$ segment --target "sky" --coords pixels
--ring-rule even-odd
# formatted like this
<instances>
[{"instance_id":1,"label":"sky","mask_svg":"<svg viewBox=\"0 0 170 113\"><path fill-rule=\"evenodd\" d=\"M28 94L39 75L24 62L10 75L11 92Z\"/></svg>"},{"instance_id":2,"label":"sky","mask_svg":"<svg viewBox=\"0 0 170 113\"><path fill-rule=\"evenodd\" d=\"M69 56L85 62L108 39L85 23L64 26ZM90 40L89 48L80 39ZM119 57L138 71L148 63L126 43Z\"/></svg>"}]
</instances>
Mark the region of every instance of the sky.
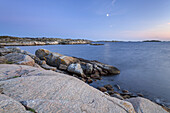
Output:
<instances>
[{"instance_id":1,"label":"sky","mask_svg":"<svg viewBox=\"0 0 170 113\"><path fill-rule=\"evenodd\" d=\"M76 39L78 38L82 39L97 40L111 40L132 41L152 39L163 40L170 40L170 0L0 0L0 35L16 36L23 37L43 37L66 38L72 38Z\"/></svg>"}]
</instances>

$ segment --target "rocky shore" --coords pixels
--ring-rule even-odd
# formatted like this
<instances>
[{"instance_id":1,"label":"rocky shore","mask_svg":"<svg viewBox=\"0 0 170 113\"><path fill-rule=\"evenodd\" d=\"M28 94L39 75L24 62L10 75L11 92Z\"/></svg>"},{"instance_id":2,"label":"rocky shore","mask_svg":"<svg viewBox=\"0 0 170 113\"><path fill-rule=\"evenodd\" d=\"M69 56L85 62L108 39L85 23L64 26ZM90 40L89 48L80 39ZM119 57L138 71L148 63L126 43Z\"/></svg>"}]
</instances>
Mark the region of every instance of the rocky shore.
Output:
<instances>
[{"instance_id":1,"label":"rocky shore","mask_svg":"<svg viewBox=\"0 0 170 113\"><path fill-rule=\"evenodd\" d=\"M78 39L69 39L53 38L48 38L42 37L44 38L31 38L27 37L23 38L18 37L6 36L0 36L0 46L29 46L44 45L50 45L65 44L90 44L91 42L90 40Z\"/></svg>"},{"instance_id":2,"label":"rocky shore","mask_svg":"<svg viewBox=\"0 0 170 113\"><path fill-rule=\"evenodd\" d=\"M104 76L109 76L119 74L120 72L117 68L106 64L101 63L97 61L91 61L79 58L62 55L58 53L51 52L47 50L42 49L38 49L34 55L26 51L22 50L18 48L0 48L0 112L7 112L12 113L15 111L16 113L35 112L33 113L52 112L61 112L65 113L70 112L104 113L106 112L111 113L120 113L118 112L127 113L168 113L166 110L157 104L150 101L150 100L140 97L143 95L134 96L126 90L122 90L122 95L114 90L113 86L107 84L104 86L97 89L90 86L86 83L96 82L94 81L99 80ZM121 90L120 86L117 85L116 87Z\"/></svg>"}]
</instances>

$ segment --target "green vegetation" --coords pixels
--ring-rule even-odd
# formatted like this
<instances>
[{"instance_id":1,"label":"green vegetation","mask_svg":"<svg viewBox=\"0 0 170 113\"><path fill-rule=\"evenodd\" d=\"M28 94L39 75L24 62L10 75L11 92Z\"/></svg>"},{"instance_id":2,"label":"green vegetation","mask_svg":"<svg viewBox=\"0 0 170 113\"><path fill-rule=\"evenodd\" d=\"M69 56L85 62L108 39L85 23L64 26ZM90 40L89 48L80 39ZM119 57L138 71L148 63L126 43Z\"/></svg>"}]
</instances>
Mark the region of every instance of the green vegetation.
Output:
<instances>
[{"instance_id":1,"label":"green vegetation","mask_svg":"<svg viewBox=\"0 0 170 113\"><path fill-rule=\"evenodd\" d=\"M21 76L15 76L11 78L17 78Z\"/></svg>"},{"instance_id":2,"label":"green vegetation","mask_svg":"<svg viewBox=\"0 0 170 113\"><path fill-rule=\"evenodd\" d=\"M37 113L34 109L27 107L26 106L26 110L29 111L34 112L32 113Z\"/></svg>"}]
</instances>

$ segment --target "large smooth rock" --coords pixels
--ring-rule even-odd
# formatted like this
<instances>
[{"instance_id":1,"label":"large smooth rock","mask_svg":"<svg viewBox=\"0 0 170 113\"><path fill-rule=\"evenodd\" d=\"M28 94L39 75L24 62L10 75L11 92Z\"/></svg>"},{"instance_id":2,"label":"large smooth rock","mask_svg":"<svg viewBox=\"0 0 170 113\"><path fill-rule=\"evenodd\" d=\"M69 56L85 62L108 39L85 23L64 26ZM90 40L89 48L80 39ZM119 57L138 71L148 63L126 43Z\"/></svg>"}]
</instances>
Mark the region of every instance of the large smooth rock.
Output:
<instances>
[{"instance_id":1,"label":"large smooth rock","mask_svg":"<svg viewBox=\"0 0 170 113\"><path fill-rule=\"evenodd\" d=\"M22 65L25 65L34 66L35 62L30 56L19 53L10 53L6 55L5 54L5 58L10 62Z\"/></svg>"},{"instance_id":2,"label":"large smooth rock","mask_svg":"<svg viewBox=\"0 0 170 113\"><path fill-rule=\"evenodd\" d=\"M2 67L12 75L12 73L15 74L16 70L18 68L25 69L27 66L27 74L24 76L12 79L0 81L0 85L3 89L3 93L8 96L16 100L16 101L20 101L25 105L29 107L34 109L39 113L48 112L52 112L54 113L59 112L63 113L68 112L73 112L80 113L84 112L89 113L125 113L129 112L130 113L134 113L134 109L133 107L129 102L120 100L106 95L98 90L92 87L78 79L71 76L50 71L46 70L41 70L41 74L38 68L30 67L32 66L15 65L9 65L5 64L5 65L1 64L0 69ZM6 76L6 75L2 69L2 73L0 70L0 74L2 76ZM35 70L36 71L31 71L31 70ZM14 66L18 67L14 68Z\"/></svg>"},{"instance_id":3,"label":"large smooth rock","mask_svg":"<svg viewBox=\"0 0 170 113\"><path fill-rule=\"evenodd\" d=\"M36 76L55 76L56 74L56 72L52 71L48 70L50 71L44 71L44 69L42 68L36 68L31 66L21 65L9 64L11 65L7 64L2 64L4 65L0 65L0 81L4 80L13 79L18 77L33 76L31 75Z\"/></svg>"},{"instance_id":4,"label":"large smooth rock","mask_svg":"<svg viewBox=\"0 0 170 113\"><path fill-rule=\"evenodd\" d=\"M67 69L68 72L74 73L80 75L84 75L83 71L80 64L76 63L78 64L70 64Z\"/></svg>"},{"instance_id":5,"label":"large smooth rock","mask_svg":"<svg viewBox=\"0 0 170 113\"><path fill-rule=\"evenodd\" d=\"M2 94L0 94L0 113L28 113L23 105L17 101L16 101L13 99L9 97Z\"/></svg>"},{"instance_id":6,"label":"large smooth rock","mask_svg":"<svg viewBox=\"0 0 170 113\"><path fill-rule=\"evenodd\" d=\"M136 112L137 113L169 113L166 111L160 106L155 103L154 103L147 99L140 97L136 97L138 98L131 98L126 100L131 103L133 104L131 105L133 105Z\"/></svg>"}]
</instances>

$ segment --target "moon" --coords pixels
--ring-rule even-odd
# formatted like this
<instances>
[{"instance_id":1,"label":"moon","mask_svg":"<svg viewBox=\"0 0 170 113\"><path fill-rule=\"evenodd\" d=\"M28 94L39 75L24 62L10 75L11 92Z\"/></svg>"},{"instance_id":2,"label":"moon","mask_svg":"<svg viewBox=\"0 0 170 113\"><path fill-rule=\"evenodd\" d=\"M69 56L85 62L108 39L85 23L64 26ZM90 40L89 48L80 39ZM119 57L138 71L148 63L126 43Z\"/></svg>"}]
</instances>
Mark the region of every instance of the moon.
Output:
<instances>
[{"instance_id":1,"label":"moon","mask_svg":"<svg viewBox=\"0 0 170 113\"><path fill-rule=\"evenodd\" d=\"M106 14L107 18L109 15L110 14Z\"/></svg>"}]
</instances>

